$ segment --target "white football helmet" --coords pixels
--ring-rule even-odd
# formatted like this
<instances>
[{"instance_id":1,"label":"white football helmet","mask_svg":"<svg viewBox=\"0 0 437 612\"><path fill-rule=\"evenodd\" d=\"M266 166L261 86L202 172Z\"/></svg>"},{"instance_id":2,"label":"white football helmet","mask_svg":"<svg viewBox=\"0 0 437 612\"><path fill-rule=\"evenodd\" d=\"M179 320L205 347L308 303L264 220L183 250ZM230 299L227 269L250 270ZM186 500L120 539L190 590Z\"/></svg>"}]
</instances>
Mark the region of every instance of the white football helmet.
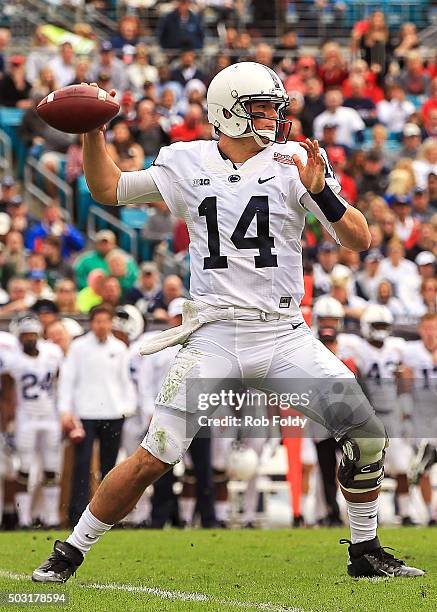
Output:
<instances>
[{"instance_id":1,"label":"white football helmet","mask_svg":"<svg viewBox=\"0 0 437 612\"><path fill-rule=\"evenodd\" d=\"M34 314L29 314L18 318L11 321L9 327L9 331L17 337L25 333L35 333L41 336L43 332L43 328L38 318Z\"/></svg>"},{"instance_id":2,"label":"white football helmet","mask_svg":"<svg viewBox=\"0 0 437 612\"><path fill-rule=\"evenodd\" d=\"M336 328L339 332L342 326L345 314L344 308L338 300L328 295L323 295L315 301L313 309L313 322L316 327L320 326L319 320L322 318L328 318L337 319Z\"/></svg>"},{"instance_id":3,"label":"white football helmet","mask_svg":"<svg viewBox=\"0 0 437 612\"><path fill-rule=\"evenodd\" d=\"M386 338L388 338L391 332L391 327L393 323L393 317L389 309L385 306L377 304L372 304L367 307L360 319L360 324L362 335L368 340L372 340L378 342L384 342ZM385 326L378 329L374 325Z\"/></svg>"},{"instance_id":4,"label":"white football helmet","mask_svg":"<svg viewBox=\"0 0 437 612\"><path fill-rule=\"evenodd\" d=\"M281 81L274 71L264 65L253 62L241 62L227 67L218 73L210 83L207 94L208 120L217 130L232 138L253 137L259 146L265 147L273 143L287 143L292 121L285 119L285 111L289 102L289 98ZM275 120L276 124L276 130L255 130L253 120L260 116L250 111L251 102L268 100L276 104L278 116Z\"/></svg>"},{"instance_id":5,"label":"white football helmet","mask_svg":"<svg viewBox=\"0 0 437 612\"><path fill-rule=\"evenodd\" d=\"M236 480L249 481L256 475L259 462L259 457L255 450L237 442L233 444L232 448L228 456L226 467L226 471L229 479Z\"/></svg>"},{"instance_id":6,"label":"white football helmet","mask_svg":"<svg viewBox=\"0 0 437 612\"><path fill-rule=\"evenodd\" d=\"M128 337L129 343L134 341L144 332L144 320L142 315L136 307L132 305L124 305L116 308L115 314L112 325L113 330L125 333Z\"/></svg>"}]
</instances>

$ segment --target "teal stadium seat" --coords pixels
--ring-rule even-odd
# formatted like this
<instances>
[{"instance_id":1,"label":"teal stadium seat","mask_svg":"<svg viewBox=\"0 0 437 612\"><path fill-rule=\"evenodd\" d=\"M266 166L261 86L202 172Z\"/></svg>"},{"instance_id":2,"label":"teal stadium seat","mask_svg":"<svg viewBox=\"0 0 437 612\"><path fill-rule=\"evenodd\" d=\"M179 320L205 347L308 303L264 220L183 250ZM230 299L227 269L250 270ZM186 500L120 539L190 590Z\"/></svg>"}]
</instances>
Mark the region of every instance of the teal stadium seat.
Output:
<instances>
[{"instance_id":1,"label":"teal stadium seat","mask_svg":"<svg viewBox=\"0 0 437 612\"><path fill-rule=\"evenodd\" d=\"M18 129L21 124L24 111L24 109L4 107L0 107L0 128L7 133L11 140L14 157L17 163L18 178L19 176L20 180L23 176L27 151L24 142L18 137Z\"/></svg>"}]
</instances>

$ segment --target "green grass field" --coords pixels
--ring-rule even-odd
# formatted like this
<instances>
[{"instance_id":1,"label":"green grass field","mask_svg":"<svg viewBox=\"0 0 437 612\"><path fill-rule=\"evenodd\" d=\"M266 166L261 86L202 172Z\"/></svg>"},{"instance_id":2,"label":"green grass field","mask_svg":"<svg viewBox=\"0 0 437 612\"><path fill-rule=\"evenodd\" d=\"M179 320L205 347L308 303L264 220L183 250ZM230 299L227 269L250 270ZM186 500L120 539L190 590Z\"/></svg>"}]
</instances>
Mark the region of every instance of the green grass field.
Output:
<instances>
[{"instance_id":1,"label":"green grass field","mask_svg":"<svg viewBox=\"0 0 437 612\"><path fill-rule=\"evenodd\" d=\"M34 585L28 577L33 568L46 558L53 545L54 539L66 537L64 533L40 532L0 533L0 591L19 592L68 592L70 601L66 606L31 605L21 606L0 606L1 610L23 609L27 610L66 609L79 612L110 611L125 612L130 610L200 612L242 610L276 611L294 609L309 611L362 611L437 610L437 530L424 528L381 529L380 538L383 544L397 548L396 555L428 571L426 577L411 579L382 579L358 581L347 577L345 570L347 546L340 546L337 541L348 534L347 529L279 530L270 531L260 530L167 530L163 531L131 530L117 530L105 536L90 553L77 575L64 585Z\"/></svg>"}]
</instances>

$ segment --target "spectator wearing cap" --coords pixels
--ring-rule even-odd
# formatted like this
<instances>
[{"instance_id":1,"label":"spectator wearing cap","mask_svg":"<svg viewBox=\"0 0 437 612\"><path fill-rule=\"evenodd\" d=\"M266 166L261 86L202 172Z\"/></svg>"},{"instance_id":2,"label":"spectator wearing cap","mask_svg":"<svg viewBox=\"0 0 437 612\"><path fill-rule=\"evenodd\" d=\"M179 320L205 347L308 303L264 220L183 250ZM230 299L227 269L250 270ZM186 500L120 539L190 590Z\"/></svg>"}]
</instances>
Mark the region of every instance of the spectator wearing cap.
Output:
<instances>
[{"instance_id":1,"label":"spectator wearing cap","mask_svg":"<svg viewBox=\"0 0 437 612\"><path fill-rule=\"evenodd\" d=\"M124 90L128 89L128 80L126 72L126 67L120 59L116 57L112 43L109 41L103 41L100 47L98 59L92 64L90 71L91 79L97 81L100 75L104 74L108 76L112 86L114 88L121 94Z\"/></svg>"},{"instance_id":2,"label":"spectator wearing cap","mask_svg":"<svg viewBox=\"0 0 437 612\"><path fill-rule=\"evenodd\" d=\"M321 81L316 77L312 77L306 80L306 86L304 100L304 105L300 117L303 132L306 136L311 138L313 135L313 124L315 117L319 115L325 111L325 106L323 92L323 87Z\"/></svg>"},{"instance_id":3,"label":"spectator wearing cap","mask_svg":"<svg viewBox=\"0 0 437 612\"><path fill-rule=\"evenodd\" d=\"M422 144L419 150L417 158L413 163L413 168L417 186L426 189L428 176L431 173L437 175L437 139L427 138Z\"/></svg>"},{"instance_id":4,"label":"spectator wearing cap","mask_svg":"<svg viewBox=\"0 0 437 612\"><path fill-rule=\"evenodd\" d=\"M73 47L71 42L65 41L59 45L58 52L56 56L47 64L52 70L56 81L59 87L63 87L72 82L75 76L75 65L76 59Z\"/></svg>"},{"instance_id":5,"label":"spectator wearing cap","mask_svg":"<svg viewBox=\"0 0 437 612\"><path fill-rule=\"evenodd\" d=\"M128 263L131 258L126 252L121 249L116 248L109 252L105 259L109 270L109 274L117 279L120 285L123 295L135 285L138 277L138 268L135 260L132 260L132 265L130 269L128 267Z\"/></svg>"},{"instance_id":6,"label":"spectator wearing cap","mask_svg":"<svg viewBox=\"0 0 437 612\"><path fill-rule=\"evenodd\" d=\"M143 262L141 265L139 278L135 286L126 292L124 299L125 303L134 305L141 311L143 315L147 314L150 304L156 299L157 295L161 288L159 274L157 266L154 262Z\"/></svg>"},{"instance_id":7,"label":"spectator wearing cap","mask_svg":"<svg viewBox=\"0 0 437 612\"><path fill-rule=\"evenodd\" d=\"M412 197L412 210L411 212L412 216L418 220L422 226L430 221L434 211L431 210L430 205L430 201L429 194L427 190L419 187L416 187L413 192Z\"/></svg>"},{"instance_id":8,"label":"spectator wearing cap","mask_svg":"<svg viewBox=\"0 0 437 612\"><path fill-rule=\"evenodd\" d=\"M181 124L175 125L170 129L169 135L171 142L179 142L177 141L189 142L195 140L201 139L203 134L203 127L202 123L203 113L201 107L197 104L191 104L188 108L183 121Z\"/></svg>"},{"instance_id":9,"label":"spectator wearing cap","mask_svg":"<svg viewBox=\"0 0 437 612\"><path fill-rule=\"evenodd\" d=\"M176 111L183 116L191 104L198 104L202 109L205 115L207 114L206 95L206 87L203 82L198 79L193 79L186 84L184 91L184 96L178 103L176 107Z\"/></svg>"},{"instance_id":10,"label":"spectator wearing cap","mask_svg":"<svg viewBox=\"0 0 437 612\"><path fill-rule=\"evenodd\" d=\"M32 104L30 99L31 85L26 79L25 74L25 62L26 60L24 55L13 55L9 57L9 68L0 78L0 106L23 108L29 108Z\"/></svg>"},{"instance_id":11,"label":"spectator wearing cap","mask_svg":"<svg viewBox=\"0 0 437 612\"><path fill-rule=\"evenodd\" d=\"M417 157L421 143L421 131L418 125L410 122L405 124L402 135L402 141L403 145L401 149L398 154L398 158L408 158L413 160Z\"/></svg>"},{"instance_id":12,"label":"spectator wearing cap","mask_svg":"<svg viewBox=\"0 0 437 612\"><path fill-rule=\"evenodd\" d=\"M200 15L189 9L192 4L190 0L178 0L176 8L172 11L161 17L158 23L156 35L162 49L176 50L189 47L193 49L200 49L203 47L205 34L203 24Z\"/></svg>"},{"instance_id":13,"label":"spectator wearing cap","mask_svg":"<svg viewBox=\"0 0 437 612\"><path fill-rule=\"evenodd\" d=\"M141 146L136 142L127 122L123 120L119 120L114 122L112 130L112 142L106 145L107 151L110 156L117 166L123 171L135 171L142 170L144 166L144 152Z\"/></svg>"},{"instance_id":14,"label":"spectator wearing cap","mask_svg":"<svg viewBox=\"0 0 437 612\"><path fill-rule=\"evenodd\" d=\"M0 212L7 212L7 208L11 201L17 194L16 187L16 183L13 177L8 175L3 178L1 182L0 189Z\"/></svg>"},{"instance_id":15,"label":"spectator wearing cap","mask_svg":"<svg viewBox=\"0 0 437 612\"><path fill-rule=\"evenodd\" d=\"M77 297L77 305L80 312L87 313L95 306L102 303L103 300L102 295L103 283L106 277L106 273L100 268L95 268L88 273L86 286L79 291Z\"/></svg>"},{"instance_id":16,"label":"spectator wearing cap","mask_svg":"<svg viewBox=\"0 0 437 612\"><path fill-rule=\"evenodd\" d=\"M14 276L23 275L27 269L26 256L26 252L24 246L24 241L23 234L17 230L11 229L6 236L5 243L6 262L14 269Z\"/></svg>"},{"instance_id":17,"label":"spectator wearing cap","mask_svg":"<svg viewBox=\"0 0 437 612\"><path fill-rule=\"evenodd\" d=\"M171 80L180 84L182 88L185 88L188 83L193 79L197 79L203 82L206 80L206 76L196 63L196 52L192 49L181 51L178 64L171 72Z\"/></svg>"},{"instance_id":18,"label":"spectator wearing cap","mask_svg":"<svg viewBox=\"0 0 437 612\"><path fill-rule=\"evenodd\" d=\"M31 308L31 311L37 315L40 322L43 328L43 333L45 339L48 326L59 319L59 309L56 303L52 299L40 298L42 299L37 299Z\"/></svg>"},{"instance_id":19,"label":"spectator wearing cap","mask_svg":"<svg viewBox=\"0 0 437 612\"><path fill-rule=\"evenodd\" d=\"M10 279L14 277L16 273L14 265L8 260L8 253L6 245L0 241L0 285L3 290L7 290L7 287Z\"/></svg>"},{"instance_id":20,"label":"spectator wearing cap","mask_svg":"<svg viewBox=\"0 0 437 612\"><path fill-rule=\"evenodd\" d=\"M367 300L373 300L376 298L377 288L381 279L379 272L379 265L383 257L382 253L377 248L372 248L367 254L364 259L364 268L357 273L356 280L356 287L357 295Z\"/></svg>"},{"instance_id":21,"label":"spectator wearing cap","mask_svg":"<svg viewBox=\"0 0 437 612\"><path fill-rule=\"evenodd\" d=\"M54 294L47 282L46 273L42 270L35 270L28 271L27 277L29 284L29 289L30 293L34 298L35 300L44 299L51 300L54 298Z\"/></svg>"},{"instance_id":22,"label":"spectator wearing cap","mask_svg":"<svg viewBox=\"0 0 437 612\"><path fill-rule=\"evenodd\" d=\"M20 195L16 195L9 201L7 208L7 213L11 220L11 229L18 231L24 235L29 226L38 222L38 220L28 213L28 205L25 203Z\"/></svg>"},{"instance_id":23,"label":"spectator wearing cap","mask_svg":"<svg viewBox=\"0 0 437 612\"><path fill-rule=\"evenodd\" d=\"M336 144L342 144L351 148L355 148L355 142L361 142L362 136L365 125L358 113L354 109L343 106L343 97L340 89L332 89L326 92L325 97L326 110L315 118L314 123L314 133L316 138L321 139L324 125L328 123L337 125L336 138Z\"/></svg>"},{"instance_id":24,"label":"spectator wearing cap","mask_svg":"<svg viewBox=\"0 0 437 612\"><path fill-rule=\"evenodd\" d=\"M338 245L332 242L325 241L320 244L317 251L317 261L313 267L313 297L316 298L329 292L331 287L330 275L338 263Z\"/></svg>"},{"instance_id":25,"label":"spectator wearing cap","mask_svg":"<svg viewBox=\"0 0 437 612\"><path fill-rule=\"evenodd\" d=\"M77 293L75 285L72 280L65 278L56 282L55 287L55 302L59 310L60 314L68 315L77 314L80 312L77 304Z\"/></svg>"},{"instance_id":26,"label":"spectator wearing cap","mask_svg":"<svg viewBox=\"0 0 437 612\"><path fill-rule=\"evenodd\" d=\"M365 124L366 127L373 127L377 121L376 114L376 107L372 100L365 94L366 83L363 77L355 74L350 80L350 84L351 94L344 101L344 106L356 110Z\"/></svg>"},{"instance_id":27,"label":"spectator wearing cap","mask_svg":"<svg viewBox=\"0 0 437 612\"><path fill-rule=\"evenodd\" d=\"M106 275L109 271L105 258L109 252L117 246L115 234L110 230L100 230L95 237L95 248L84 253L78 256L73 265L76 277L76 283L80 291L87 286L87 279L90 272L95 269L102 269Z\"/></svg>"},{"instance_id":28,"label":"spectator wearing cap","mask_svg":"<svg viewBox=\"0 0 437 612\"><path fill-rule=\"evenodd\" d=\"M26 249L40 251L42 247L42 241L47 236L55 236L60 238L62 257L67 259L73 254L83 249L85 245L85 239L81 232L71 224L65 222L62 217L62 209L57 205L48 205L43 211L41 222L34 225L26 232L25 239Z\"/></svg>"},{"instance_id":29,"label":"spectator wearing cap","mask_svg":"<svg viewBox=\"0 0 437 612\"><path fill-rule=\"evenodd\" d=\"M167 275L163 281L162 288L158 293L150 306L149 311L152 315L154 320L164 322L168 322L168 307L171 301L177 298L184 297L184 289L182 281L180 277L176 275Z\"/></svg>"},{"instance_id":30,"label":"spectator wearing cap","mask_svg":"<svg viewBox=\"0 0 437 612\"><path fill-rule=\"evenodd\" d=\"M435 277L435 270L436 258L434 254L430 251L422 251L416 256L415 261L420 275L422 280Z\"/></svg>"},{"instance_id":31,"label":"spectator wearing cap","mask_svg":"<svg viewBox=\"0 0 437 612\"><path fill-rule=\"evenodd\" d=\"M396 217L395 226L395 233L400 240L404 243L406 249L411 248L417 239L420 222L411 215L411 207L412 201L410 195L394 195L390 197L392 209Z\"/></svg>"},{"instance_id":32,"label":"spectator wearing cap","mask_svg":"<svg viewBox=\"0 0 437 612\"><path fill-rule=\"evenodd\" d=\"M357 181L359 195L371 192L377 195L383 196L388 186L388 169L384 168L382 158L379 152L371 150L367 152L365 156L362 176Z\"/></svg>"},{"instance_id":33,"label":"spectator wearing cap","mask_svg":"<svg viewBox=\"0 0 437 612\"><path fill-rule=\"evenodd\" d=\"M74 279L74 273L72 265L62 257L62 242L59 236L47 235L42 239L41 252L45 259L46 263L46 272L49 285L53 288L58 281L65 278L70 279Z\"/></svg>"},{"instance_id":34,"label":"spectator wearing cap","mask_svg":"<svg viewBox=\"0 0 437 612\"><path fill-rule=\"evenodd\" d=\"M416 264L410 261L405 258L405 249L403 244L396 236L389 241L387 248L387 257L382 260L380 264L380 271L381 277L390 281L393 287L394 293L404 304L412 303L417 295L418 288L420 284L420 279Z\"/></svg>"},{"instance_id":35,"label":"spectator wearing cap","mask_svg":"<svg viewBox=\"0 0 437 612\"><path fill-rule=\"evenodd\" d=\"M378 121L386 126L389 131L398 134L402 134L405 125L408 121L409 117L416 111L413 103L406 99L406 94L402 87L397 83L393 83L387 87L386 94L386 99L380 101L377 105L377 115Z\"/></svg>"},{"instance_id":36,"label":"spectator wearing cap","mask_svg":"<svg viewBox=\"0 0 437 612\"><path fill-rule=\"evenodd\" d=\"M127 67L126 72L129 83L129 87L137 97L140 97L143 91L143 86L145 81L156 83L158 79L158 71L156 67L150 64L148 48L145 44L141 43L135 47L135 53L133 62Z\"/></svg>"},{"instance_id":37,"label":"spectator wearing cap","mask_svg":"<svg viewBox=\"0 0 437 612\"><path fill-rule=\"evenodd\" d=\"M373 303L385 306L389 309L393 317L395 323L404 323L408 314L407 309L404 302L394 295L394 291L393 284L387 279L381 278L376 289L376 296L370 301Z\"/></svg>"}]
</instances>

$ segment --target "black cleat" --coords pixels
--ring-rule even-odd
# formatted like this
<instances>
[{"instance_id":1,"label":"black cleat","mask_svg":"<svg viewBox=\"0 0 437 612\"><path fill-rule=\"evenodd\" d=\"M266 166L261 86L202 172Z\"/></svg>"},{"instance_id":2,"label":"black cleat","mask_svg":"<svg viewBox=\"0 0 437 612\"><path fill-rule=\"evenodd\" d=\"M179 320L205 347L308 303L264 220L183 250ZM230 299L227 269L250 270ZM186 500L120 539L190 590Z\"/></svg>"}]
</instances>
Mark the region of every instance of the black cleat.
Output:
<instances>
[{"instance_id":1,"label":"black cleat","mask_svg":"<svg viewBox=\"0 0 437 612\"><path fill-rule=\"evenodd\" d=\"M374 539L356 544L352 544L348 539L340 539L340 544L349 543L349 549L348 574L354 578L369 577L410 577L423 576L426 572L416 568L407 566L403 561L386 552L384 548L380 546L378 536Z\"/></svg>"},{"instance_id":2,"label":"black cleat","mask_svg":"<svg viewBox=\"0 0 437 612\"><path fill-rule=\"evenodd\" d=\"M420 442L418 450L410 467L409 474L409 479L412 484L417 484L422 476L433 464L437 462L437 451L435 446L425 439Z\"/></svg>"},{"instance_id":3,"label":"black cleat","mask_svg":"<svg viewBox=\"0 0 437 612\"><path fill-rule=\"evenodd\" d=\"M406 517L402 517L401 524L403 526L417 526L417 524L416 522L412 520L410 516L404 516Z\"/></svg>"},{"instance_id":4,"label":"black cleat","mask_svg":"<svg viewBox=\"0 0 437 612\"><path fill-rule=\"evenodd\" d=\"M42 583L52 583L50 582L65 583L82 563L84 558L81 552L69 543L57 540L54 545L53 553L49 556L47 560L35 570L32 575L32 581Z\"/></svg>"}]
</instances>

